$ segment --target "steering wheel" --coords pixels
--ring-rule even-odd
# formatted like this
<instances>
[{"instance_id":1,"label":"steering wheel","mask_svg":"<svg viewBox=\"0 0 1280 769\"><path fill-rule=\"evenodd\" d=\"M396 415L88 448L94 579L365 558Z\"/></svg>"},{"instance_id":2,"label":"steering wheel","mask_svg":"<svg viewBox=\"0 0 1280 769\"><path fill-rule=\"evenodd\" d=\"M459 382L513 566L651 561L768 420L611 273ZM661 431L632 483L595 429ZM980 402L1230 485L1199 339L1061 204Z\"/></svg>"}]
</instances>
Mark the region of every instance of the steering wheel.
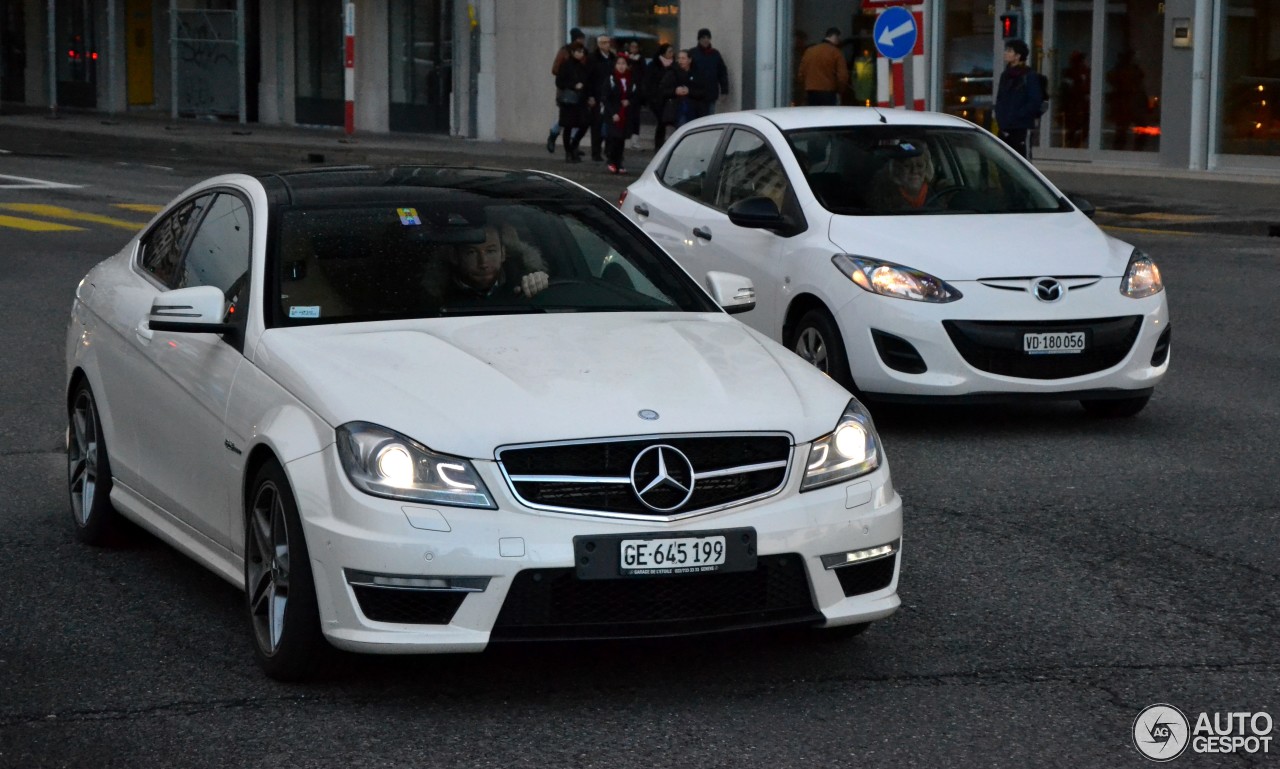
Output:
<instances>
[{"instance_id":1,"label":"steering wheel","mask_svg":"<svg viewBox=\"0 0 1280 769\"><path fill-rule=\"evenodd\" d=\"M932 192L926 199L924 206L941 205L943 201L947 201L955 194L964 189L963 186L953 185Z\"/></svg>"}]
</instances>

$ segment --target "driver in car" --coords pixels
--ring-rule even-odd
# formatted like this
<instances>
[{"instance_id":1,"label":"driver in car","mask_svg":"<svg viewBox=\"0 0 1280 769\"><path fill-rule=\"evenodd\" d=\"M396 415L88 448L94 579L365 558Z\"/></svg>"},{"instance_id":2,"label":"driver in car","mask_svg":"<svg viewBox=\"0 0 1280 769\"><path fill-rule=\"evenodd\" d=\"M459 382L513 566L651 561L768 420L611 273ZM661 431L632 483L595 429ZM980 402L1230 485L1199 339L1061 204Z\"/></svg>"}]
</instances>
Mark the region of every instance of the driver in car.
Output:
<instances>
[{"instance_id":1,"label":"driver in car","mask_svg":"<svg viewBox=\"0 0 1280 769\"><path fill-rule=\"evenodd\" d=\"M879 186L878 202L881 207L890 210L906 210L923 208L929 201L934 170L928 148L923 144L903 143L898 147L902 154L892 158L882 173Z\"/></svg>"},{"instance_id":2,"label":"driver in car","mask_svg":"<svg viewBox=\"0 0 1280 769\"><path fill-rule=\"evenodd\" d=\"M481 243L460 245L455 247L450 257L451 275L446 293L448 299L461 301L498 298L516 299L532 297L549 286L549 276L546 263L538 250L522 240L511 226L498 227L491 225L485 228L485 240Z\"/></svg>"}]
</instances>

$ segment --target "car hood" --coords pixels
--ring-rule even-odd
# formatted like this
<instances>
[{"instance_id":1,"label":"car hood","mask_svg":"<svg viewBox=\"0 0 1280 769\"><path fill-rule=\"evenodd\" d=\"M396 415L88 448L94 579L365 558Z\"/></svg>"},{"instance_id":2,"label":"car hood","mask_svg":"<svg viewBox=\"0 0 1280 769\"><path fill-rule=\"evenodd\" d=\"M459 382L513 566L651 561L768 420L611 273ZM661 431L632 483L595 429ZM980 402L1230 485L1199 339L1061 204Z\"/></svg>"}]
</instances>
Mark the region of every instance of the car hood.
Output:
<instances>
[{"instance_id":1,"label":"car hood","mask_svg":"<svg viewBox=\"0 0 1280 769\"><path fill-rule=\"evenodd\" d=\"M1122 276L1133 247L1103 233L1090 219L1076 212L1040 214L1018 214L887 216L880 217L832 216L829 239L843 252L888 261L918 269L952 283L990 278L1079 275Z\"/></svg>"},{"instance_id":2,"label":"car hood","mask_svg":"<svg viewBox=\"0 0 1280 769\"><path fill-rule=\"evenodd\" d=\"M271 329L264 333L254 355L256 365L333 426L360 420L392 428L440 452L474 458L493 458L495 448L504 444L646 434L722 431L788 431L795 441L809 441L833 429L851 395L798 357L724 314L585 313L457 318ZM648 408L659 413L656 421L642 420L637 413Z\"/></svg>"}]
</instances>

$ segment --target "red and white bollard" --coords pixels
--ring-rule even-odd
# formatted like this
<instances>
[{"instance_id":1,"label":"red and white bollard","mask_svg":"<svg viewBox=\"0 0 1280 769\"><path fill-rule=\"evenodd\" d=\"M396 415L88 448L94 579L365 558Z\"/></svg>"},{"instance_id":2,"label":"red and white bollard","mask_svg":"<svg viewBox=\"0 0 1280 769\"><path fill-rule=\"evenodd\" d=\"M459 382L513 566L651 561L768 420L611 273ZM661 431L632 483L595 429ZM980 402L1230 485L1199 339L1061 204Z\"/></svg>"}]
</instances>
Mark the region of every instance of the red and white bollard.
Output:
<instances>
[{"instance_id":1,"label":"red and white bollard","mask_svg":"<svg viewBox=\"0 0 1280 769\"><path fill-rule=\"evenodd\" d=\"M354 111L355 89L354 63L355 49L355 5L352 1L345 4L344 31L344 87L345 93L344 126L346 136L350 138L354 132Z\"/></svg>"}]
</instances>

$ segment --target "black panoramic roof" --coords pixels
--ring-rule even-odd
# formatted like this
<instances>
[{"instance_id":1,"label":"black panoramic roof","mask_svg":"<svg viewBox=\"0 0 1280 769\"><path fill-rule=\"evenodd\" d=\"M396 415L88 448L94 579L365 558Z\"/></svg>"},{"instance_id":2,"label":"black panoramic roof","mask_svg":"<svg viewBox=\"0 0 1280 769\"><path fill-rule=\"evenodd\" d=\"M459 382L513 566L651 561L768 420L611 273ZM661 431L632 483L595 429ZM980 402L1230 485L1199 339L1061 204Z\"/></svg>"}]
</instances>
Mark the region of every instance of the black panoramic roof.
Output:
<instances>
[{"instance_id":1,"label":"black panoramic roof","mask_svg":"<svg viewBox=\"0 0 1280 769\"><path fill-rule=\"evenodd\" d=\"M502 200L595 200L594 195L567 181L541 172L467 167L427 166L398 166L390 167L347 166L288 171L259 176L273 203L284 205L316 206L357 203L393 203L407 198L426 199L455 196L459 193Z\"/></svg>"}]
</instances>

